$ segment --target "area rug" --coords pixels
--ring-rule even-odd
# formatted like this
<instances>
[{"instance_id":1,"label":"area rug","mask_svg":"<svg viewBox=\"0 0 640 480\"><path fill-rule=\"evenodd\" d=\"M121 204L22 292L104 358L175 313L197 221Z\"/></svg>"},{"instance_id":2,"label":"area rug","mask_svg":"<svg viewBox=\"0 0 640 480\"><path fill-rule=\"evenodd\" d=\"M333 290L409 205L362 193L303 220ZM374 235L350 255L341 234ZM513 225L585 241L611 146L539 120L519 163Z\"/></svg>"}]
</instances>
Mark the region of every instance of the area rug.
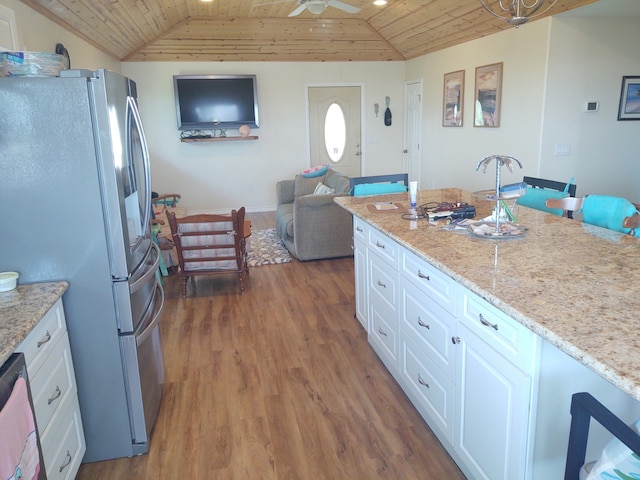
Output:
<instances>
[{"instance_id":1,"label":"area rug","mask_svg":"<svg viewBox=\"0 0 640 480\"><path fill-rule=\"evenodd\" d=\"M291 256L276 233L276 229L259 230L253 231L248 239L247 246L247 261L249 266L257 266L286 263L291 262Z\"/></svg>"}]
</instances>

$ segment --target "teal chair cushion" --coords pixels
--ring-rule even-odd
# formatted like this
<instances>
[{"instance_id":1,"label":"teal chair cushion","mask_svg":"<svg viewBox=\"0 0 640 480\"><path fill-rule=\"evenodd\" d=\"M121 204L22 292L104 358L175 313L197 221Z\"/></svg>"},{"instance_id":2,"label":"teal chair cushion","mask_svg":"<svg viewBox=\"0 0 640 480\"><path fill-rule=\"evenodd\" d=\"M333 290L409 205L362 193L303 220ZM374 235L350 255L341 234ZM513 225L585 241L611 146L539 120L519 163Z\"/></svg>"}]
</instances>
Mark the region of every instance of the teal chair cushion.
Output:
<instances>
[{"instance_id":1,"label":"teal chair cushion","mask_svg":"<svg viewBox=\"0 0 640 480\"><path fill-rule=\"evenodd\" d=\"M623 220L627 217L633 215L636 211L636 207L630 202L624 198L598 195L587 195L584 200L581 212L583 216L583 222L624 233L630 233L631 229L622 227Z\"/></svg>"},{"instance_id":2,"label":"teal chair cushion","mask_svg":"<svg viewBox=\"0 0 640 480\"><path fill-rule=\"evenodd\" d=\"M569 193L554 190L539 188L527 187L525 195L518 198L516 202L517 204L543 211L556 215L561 216L564 214L564 210L549 208L546 205L546 199L559 199L567 197Z\"/></svg>"},{"instance_id":3,"label":"teal chair cushion","mask_svg":"<svg viewBox=\"0 0 640 480\"><path fill-rule=\"evenodd\" d=\"M358 184L354 186L353 196L377 195L380 194L397 193L406 192L407 188L405 185L397 183L365 183L363 184Z\"/></svg>"}]
</instances>

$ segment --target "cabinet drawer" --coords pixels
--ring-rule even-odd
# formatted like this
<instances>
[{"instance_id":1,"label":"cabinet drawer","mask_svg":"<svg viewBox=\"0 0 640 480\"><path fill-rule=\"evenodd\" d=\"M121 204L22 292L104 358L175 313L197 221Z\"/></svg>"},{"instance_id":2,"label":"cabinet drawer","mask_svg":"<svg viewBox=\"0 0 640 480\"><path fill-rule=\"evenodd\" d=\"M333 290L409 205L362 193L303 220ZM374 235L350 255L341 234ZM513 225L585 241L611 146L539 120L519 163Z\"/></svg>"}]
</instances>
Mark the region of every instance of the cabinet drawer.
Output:
<instances>
[{"instance_id":1,"label":"cabinet drawer","mask_svg":"<svg viewBox=\"0 0 640 480\"><path fill-rule=\"evenodd\" d=\"M394 318L393 314L383 307L372 304L370 309L371 317L371 328L368 338L369 342L388 369L395 376L398 370L398 344L399 346L398 335L399 335L397 318Z\"/></svg>"},{"instance_id":2,"label":"cabinet drawer","mask_svg":"<svg viewBox=\"0 0 640 480\"><path fill-rule=\"evenodd\" d=\"M404 390L410 397L415 406L432 429L441 431L448 442L453 442L454 426L454 383L448 378L430 361L430 357L421 350L413 340L407 337L404 331L401 331L401 364L400 371L401 383L405 386Z\"/></svg>"},{"instance_id":3,"label":"cabinet drawer","mask_svg":"<svg viewBox=\"0 0 640 480\"><path fill-rule=\"evenodd\" d=\"M354 216L353 219L353 226L354 232L353 230L354 239L359 240L366 243L367 242L368 232L370 227L368 223L358 217Z\"/></svg>"},{"instance_id":4,"label":"cabinet drawer","mask_svg":"<svg viewBox=\"0 0 640 480\"><path fill-rule=\"evenodd\" d=\"M455 281L412 253L407 251L403 251L401 263L401 273L409 280L430 296L452 315L456 316L456 303L457 285Z\"/></svg>"},{"instance_id":5,"label":"cabinet drawer","mask_svg":"<svg viewBox=\"0 0 640 480\"><path fill-rule=\"evenodd\" d=\"M47 431L50 421L60 406L68 396L73 396L76 392L75 381L69 343L66 333L53 347L52 354L48 356L46 366L40 369L30 381L36 419L39 431L43 433Z\"/></svg>"},{"instance_id":6,"label":"cabinet drawer","mask_svg":"<svg viewBox=\"0 0 640 480\"><path fill-rule=\"evenodd\" d=\"M46 472L48 480L71 480L75 478L86 449L78 402L76 396L69 396L61 406L60 412L56 415L56 420L53 424L54 428L45 433L41 438L41 442Z\"/></svg>"},{"instance_id":7,"label":"cabinet drawer","mask_svg":"<svg viewBox=\"0 0 640 480\"><path fill-rule=\"evenodd\" d=\"M34 376L43 364L53 347L66 331L64 312L61 299L59 299L51 308L16 349L16 351L24 353L29 375Z\"/></svg>"},{"instance_id":8,"label":"cabinet drawer","mask_svg":"<svg viewBox=\"0 0 640 480\"><path fill-rule=\"evenodd\" d=\"M398 309L399 300L398 293L398 274L392 267L382 261L376 255L369 255L369 298L372 303L377 301L384 305L390 310L395 313Z\"/></svg>"},{"instance_id":9,"label":"cabinet drawer","mask_svg":"<svg viewBox=\"0 0 640 480\"><path fill-rule=\"evenodd\" d=\"M490 346L526 373L532 373L537 342L535 334L490 304L485 300L463 287L459 287L459 295L460 303L458 320L477 335Z\"/></svg>"},{"instance_id":10,"label":"cabinet drawer","mask_svg":"<svg viewBox=\"0 0 640 480\"><path fill-rule=\"evenodd\" d=\"M371 252L373 252L394 268L397 271L399 249L397 243L381 232L373 228L369 228L368 241L368 245Z\"/></svg>"},{"instance_id":11,"label":"cabinet drawer","mask_svg":"<svg viewBox=\"0 0 640 480\"><path fill-rule=\"evenodd\" d=\"M452 382L455 378L455 349L452 340L455 334L455 318L441 306L412 283L402 277L401 284L402 308L401 313L401 328L402 334L407 336L416 342L428 355L430 359Z\"/></svg>"}]
</instances>

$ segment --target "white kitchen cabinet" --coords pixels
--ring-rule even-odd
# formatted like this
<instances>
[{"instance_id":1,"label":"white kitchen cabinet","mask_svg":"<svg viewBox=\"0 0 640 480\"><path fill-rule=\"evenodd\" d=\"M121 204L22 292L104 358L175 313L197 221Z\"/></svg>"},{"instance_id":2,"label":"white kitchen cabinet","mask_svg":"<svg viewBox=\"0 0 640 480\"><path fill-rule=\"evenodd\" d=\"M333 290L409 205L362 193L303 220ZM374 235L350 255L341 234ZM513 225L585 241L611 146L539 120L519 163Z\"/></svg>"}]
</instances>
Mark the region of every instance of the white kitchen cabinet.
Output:
<instances>
[{"instance_id":1,"label":"white kitchen cabinet","mask_svg":"<svg viewBox=\"0 0 640 480\"><path fill-rule=\"evenodd\" d=\"M67 480L75 478L86 448L77 395L77 389L62 303L60 298L15 350L25 354L34 406L35 415L41 442L46 473L49 480Z\"/></svg>"},{"instance_id":2,"label":"white kitchen cabinet","mask_svg":"<svg viewBox=\"0 0 640 480\"><path fill-rule=\"evenodd\" d=\"M538 337L485 301L381 232L360 220L355 220L354 237L359 249L365 249L367 253L359 253L368 263L364 284L356 285L357 294L368 299L369 342L439 439L467 476L474 479L509 480L527 478L531 453L531 435L529 427L531 421ZM355 281L362 282L363 274L360 270Z\"/></svg>"},{"instance_id":3,"label":"white kitchen cabinet","mask_svg":"<svg viewBox=\"0 0 640 480\"><path fill-rule=\"evenodd\" d=\"M355 294L356 302L356 317L360 322L367 333L370 331L368 309L367 271L368 265L367 233L369 228L366 223L356 217L354 220L354 262L355 284L356 288Z\"/></svg>"},{"instance_id":4,"label":"white kitchen cabinet","mask_svg":"<svg viewBox=\"0 0 640 480\"><path fill-rule=\"evenodd\" d=\"M479 337L462 323L458 323L458 375L456 381L456 410L457 416L454 448L472 478L491 480L509 480L525 478L528 444L528 430L532 379L530 375L522 371L499 354L486 339Z\"/></svg>"}]
</instances>

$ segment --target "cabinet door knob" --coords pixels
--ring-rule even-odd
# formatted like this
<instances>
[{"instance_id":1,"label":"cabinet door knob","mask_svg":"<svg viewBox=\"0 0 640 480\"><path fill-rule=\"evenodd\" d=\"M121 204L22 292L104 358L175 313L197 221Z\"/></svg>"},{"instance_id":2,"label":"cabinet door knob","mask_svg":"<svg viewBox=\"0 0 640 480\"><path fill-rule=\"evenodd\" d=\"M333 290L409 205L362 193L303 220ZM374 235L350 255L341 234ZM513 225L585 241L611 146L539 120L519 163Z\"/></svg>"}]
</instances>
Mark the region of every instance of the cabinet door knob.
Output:
<instances>
[{"instance_id":1,"label":"cabinet door knob","mask_svg":"<svg viewBox=\"0 0 640 480\"><path fill-rule=\"evenodd\" d=\"M418 277L423 279L430 280L430 278L429 276L424 274L419 270L418 271Z\"/></svg>"},{"instance_id":2,"label":"cabinet door knob","mask_svg":"<svg viewBox=\"0 0 640 480\"><path fill-rule=\"evenodd\" d=\"M452 337L451 340L454 345L459 344L461 340L460 341L460 337L455 336L457 337Z\"/></svg>"},{"instance_id":3,"label":"cabinet door knob","mask_svg":"<svg viewBox=\"0 0 640 480\"><path fill-rule=\"evenodd\" d=\"M381 335L386 337L389 335L380 327L379 326L378 331L380 334Z\"/></svg>"},{"instance_id":4,"label":"cabinet door knob","mask_svg":"<svg viewBox=\"0 0 640 480\"><path fill-rule=\"evenodd\" d=\"M385 249L385 245L381 243L378 241L376 241L376 246L380 248Z\"/></svg>"},{"instance_id":5,"label":"cabinet door knob","mask_svg":"<svg viewBox=\"0 0 640 480\"><path fill-rule=\"evenodd\" d=\"M386 283L385 285L382 281L378 280L377 283L380 286L384 288L386 288Z\"/></svg>"}]
</instances>

